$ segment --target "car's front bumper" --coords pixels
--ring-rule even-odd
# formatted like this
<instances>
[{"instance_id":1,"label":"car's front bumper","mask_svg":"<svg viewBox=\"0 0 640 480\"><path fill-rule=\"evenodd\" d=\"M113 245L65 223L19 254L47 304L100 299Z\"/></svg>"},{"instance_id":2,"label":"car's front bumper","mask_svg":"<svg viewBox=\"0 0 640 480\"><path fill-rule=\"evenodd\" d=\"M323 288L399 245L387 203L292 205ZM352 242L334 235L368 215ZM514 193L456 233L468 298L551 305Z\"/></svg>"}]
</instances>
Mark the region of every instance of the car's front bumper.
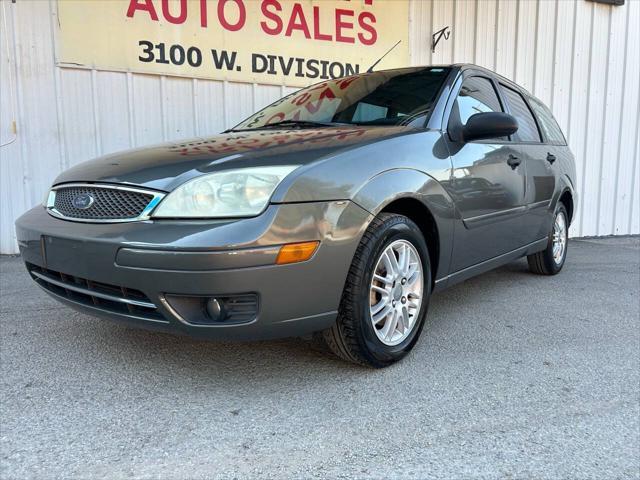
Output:
<instances>
[{"instance_id":1,"label":"car's front bumper","mask_svg":"<svg viewBox=\"0 0 640 480\"><path fill-rule=\"evenodd\" d=\"M52 217L41 206L32 209L17 220L16 229L21 253L37 283L53 296L78 310L98 316L122 321L141 327L214 338L257 339L301 335L329 327L335 320L340 298L348 270L359 241L371 218L370 214L352 202L336 201L272 205L260 216L244 220L188 221L147 221L128 223L96 224L65 221ZM231 297L254 293L258 303L256 317L239 323L195 324L188 308L176 308L175 300ZM318 249L309 261L287 265L274 265L281 244L320 240ZM138 296L128 294L131 290L143 293L142 303L152 303L156 311L129 304L120 305L121 300L110 301L110 297L139 300ZM89 294L101 291L96 298Z\"/></svg>"}]
</instances>

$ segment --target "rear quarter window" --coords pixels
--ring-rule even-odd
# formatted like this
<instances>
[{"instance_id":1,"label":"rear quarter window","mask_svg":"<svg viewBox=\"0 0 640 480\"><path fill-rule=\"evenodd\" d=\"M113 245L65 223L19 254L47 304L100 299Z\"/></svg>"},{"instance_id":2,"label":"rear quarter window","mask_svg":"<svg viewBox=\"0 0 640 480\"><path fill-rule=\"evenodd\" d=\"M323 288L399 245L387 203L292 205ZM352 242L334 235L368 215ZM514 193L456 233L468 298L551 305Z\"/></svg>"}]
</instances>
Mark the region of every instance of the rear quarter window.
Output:
<instances>
[{"instance_id":1,"label":"rear quarter window","mask_svg":"<svg viewBox=\"0 0 640 480\"><path fill-rule=\"evenodd\" d=\"M545 106L542 102L534 98L530 98L530 104L548 141L548 142L561 145L566 145L566 140L559 126L549 108Z\"/></svg>"},{"instance_id":2,"label":"rear quarter window","mask_svg":"<svg viewBox=\"0 0 640 480\"><path fill-rule=\"evenodd\" d=\"M521 94L510 88L502 85L502 89L507 99L512 115L516 117L519 125L518 131L514 135L516 139L523 142L541 142L540 133L532 113Z\"/></svg>"}]
</instances>

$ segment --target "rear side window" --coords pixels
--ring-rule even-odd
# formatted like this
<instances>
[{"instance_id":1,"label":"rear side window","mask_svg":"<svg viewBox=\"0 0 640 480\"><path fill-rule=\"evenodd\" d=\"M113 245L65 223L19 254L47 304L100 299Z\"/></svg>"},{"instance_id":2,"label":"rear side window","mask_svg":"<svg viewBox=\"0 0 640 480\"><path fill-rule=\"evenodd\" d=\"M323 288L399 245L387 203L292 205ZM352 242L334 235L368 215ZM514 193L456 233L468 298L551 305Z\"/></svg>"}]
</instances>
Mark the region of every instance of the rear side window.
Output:
<instances>
[{"instance_id":1,"label":"rear side window","mask_svg":"<svg viewBox=\"0 0 640 480\"><path fill-rule=\"evenodd\" d=\"M503 112L502 108L496 92L492 83L489 79L482 77L470 77L465 80L461 88L456 101L460 117L461 123L465 126L468 119L474 114L486 112Z\"/></svg>"},{"instance_id":2,"label":"rear side window","mask_svg":"<svg viewBox=\"0 0 640 480\"><path fill-rule=\"evenodd\" d=\"M566 145L566 140L558 124L550 111L546 106L536 99L530 97L530 104L548 141L555 144Z\"/></svg>"},{"instance_id":3,"label":"rear side window","mask_svg":"<svg viewBox=\"0 0 640 480\"><path fill-rule=\"evenodd\" d=\"M523 98L521 94L503 85L503 91L509 104L511 110L511 114L517 119L519 127L514 136L517 140L524 142L541 142L541 140L537 125L532 113Z\"/></svg>"}]
</instances>

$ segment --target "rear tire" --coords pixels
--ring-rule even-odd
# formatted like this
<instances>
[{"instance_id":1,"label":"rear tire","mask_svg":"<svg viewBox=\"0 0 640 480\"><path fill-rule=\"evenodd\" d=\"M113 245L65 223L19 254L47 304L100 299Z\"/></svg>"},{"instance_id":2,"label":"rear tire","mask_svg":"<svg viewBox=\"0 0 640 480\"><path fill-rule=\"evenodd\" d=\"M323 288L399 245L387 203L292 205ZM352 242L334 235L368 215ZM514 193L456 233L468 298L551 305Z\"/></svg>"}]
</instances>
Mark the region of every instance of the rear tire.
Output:
<instances>
[{"instance_id":1,"label":"rear tire","mask_svg":"<svg viewBox=\"0 0 640 480\"><path fill-rule=\"evenodd\" d=\"M403 358L414 346L424 325L431 288L431 274L428 250L424 237L416 224L405 216L387 213L382 213L373 219L363 236L354 256L346 281L335 325L321 334L330 350L344 360L376 368L385 367Z\"/></svg>"},{"instance_id":2,"label":"rear tire","mask_svg":"<svg viewBox=\"0 0 640 480\"><path fill-rule=\"evenodd\" d=\"M553 223L548 238L547 247L543 251L527 256L528 265L531 272L543 275L554 275L560 272L565 262L567 253L568 241L568 232L569 224L567 211L564 205L559 201L555 214Z\"/></svg>"}]
</instances>

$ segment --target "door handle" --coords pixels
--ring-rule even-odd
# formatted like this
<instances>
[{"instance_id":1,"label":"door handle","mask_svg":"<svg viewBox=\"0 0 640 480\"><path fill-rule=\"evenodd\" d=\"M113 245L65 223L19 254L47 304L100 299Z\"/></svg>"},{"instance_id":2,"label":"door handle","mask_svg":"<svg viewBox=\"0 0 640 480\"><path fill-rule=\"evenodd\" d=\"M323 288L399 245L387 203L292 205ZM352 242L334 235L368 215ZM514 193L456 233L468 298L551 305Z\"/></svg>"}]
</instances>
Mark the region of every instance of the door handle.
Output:
<instances>
[{"instance_id":1,"label":"door handle","mask_svg":"<svg viewBox=\"0 0 640 480\"><path fill-rule=\"evenodd\" d=\"M521 164L521 160L516 156L515 156L512 154L510 154L508 158L507 163L513 170L515 170L517 166Z\"/></svg>"},{"instance_id":2,"label":"door handle","mask_svg":"<svg viewBox=\"0 0 640 480\"><path fill-rule=\"evenodd\" d=\"M548 153L546 159L550 164L553 164L556 160L556 156L550 153Z\"/></svg>"}]
</instances>

